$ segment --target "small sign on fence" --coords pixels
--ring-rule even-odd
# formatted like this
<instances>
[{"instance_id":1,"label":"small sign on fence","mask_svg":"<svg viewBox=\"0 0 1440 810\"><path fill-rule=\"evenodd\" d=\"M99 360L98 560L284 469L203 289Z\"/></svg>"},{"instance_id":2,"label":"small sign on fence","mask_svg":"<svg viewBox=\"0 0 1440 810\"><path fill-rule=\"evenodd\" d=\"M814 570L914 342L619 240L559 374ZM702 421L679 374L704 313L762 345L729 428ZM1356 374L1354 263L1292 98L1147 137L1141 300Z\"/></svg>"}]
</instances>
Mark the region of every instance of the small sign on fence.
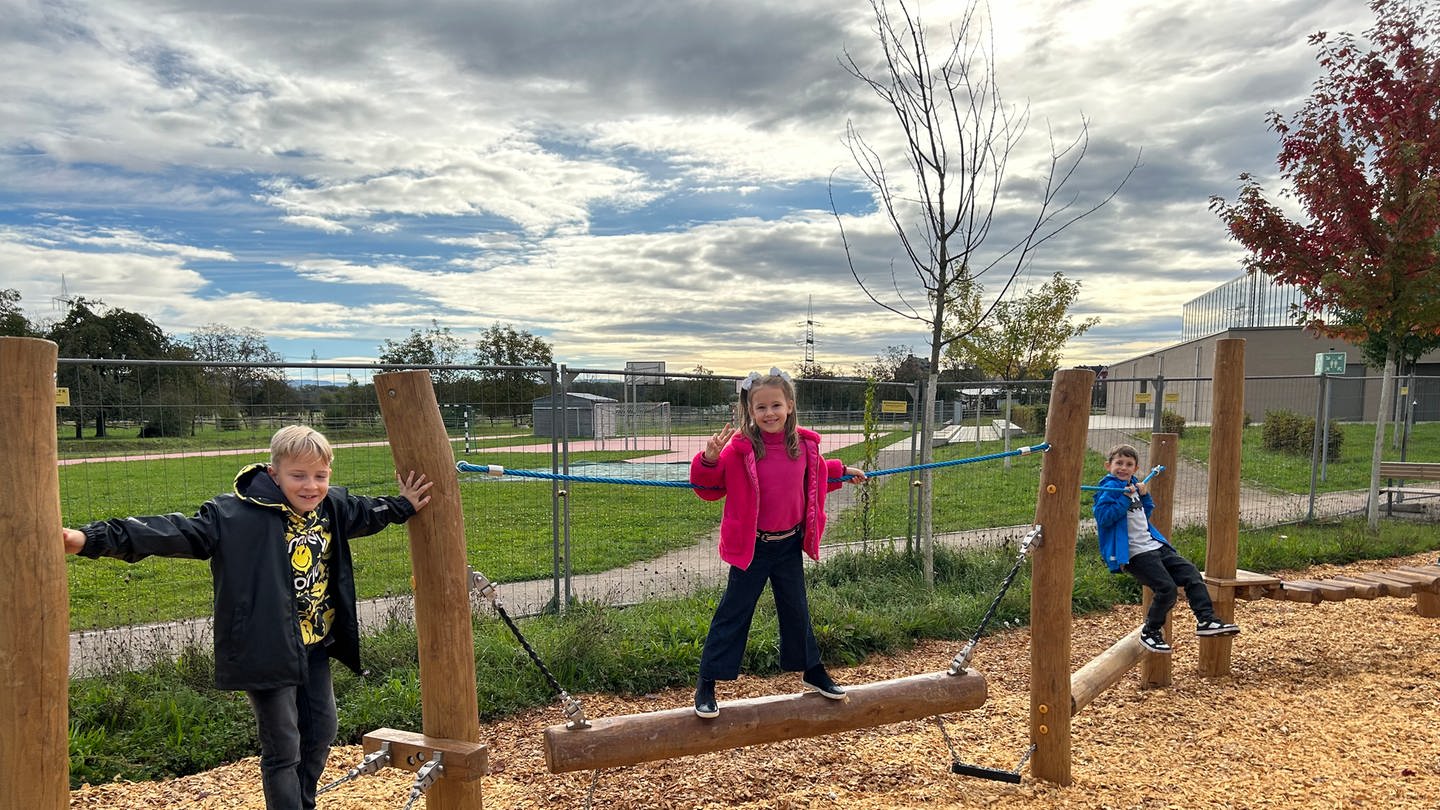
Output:
<instances>
[{"instance_id":1,"label":"small sign on fence","mask_svg":"<svg viewBox=\"0 0 1440 810\"><path fill-rule=\"evenodd\" d=\"M1181 399L1179 392L1165 392L1163 398L1165 403L1170 404L1179 403Z\"/></svg>"},{"instance_id":2,"label":"small sign on fence","mask_svg":"<svg viewBox=\"0 0 1440 810\"><path fill-rule=\"evenodd\" d=\"M902 400L881 400L881 413L903 414L908 412L908 401Z\"/></svg>"},{"instance_id":3,"label":"small sign on fence","mask_svg":"<svg viewBox=\"0 0 1440 810\"><path fill-rule=\"evenodd\" d=\"M1346 372L1347 358L1346 352L1323 352L1315 354L1315 375L1342 375Z\"/></svg>"},{"instance_id":4,"label":"small sign on fence","mask_svg":"<svg viewBox=\"0 0 1440 810\"><path fill-rule=\"evenodd\" d=\"M68 407L70 404L69 387L56 387L55 402L56 407Z\"/></svg>"},{"instance_id":5,"label":"small sign on fence","mask_svg":"<svg viewBox=\"0 0 1440 810\"><path fill-rule=\"evenodd\" d=\"M1147 392L1141 392L1139 393L1135 393L1133 399L1134 403L1139 404L1149 404L1153 402L1153 393Z\"/></svg>"}]
</instances>

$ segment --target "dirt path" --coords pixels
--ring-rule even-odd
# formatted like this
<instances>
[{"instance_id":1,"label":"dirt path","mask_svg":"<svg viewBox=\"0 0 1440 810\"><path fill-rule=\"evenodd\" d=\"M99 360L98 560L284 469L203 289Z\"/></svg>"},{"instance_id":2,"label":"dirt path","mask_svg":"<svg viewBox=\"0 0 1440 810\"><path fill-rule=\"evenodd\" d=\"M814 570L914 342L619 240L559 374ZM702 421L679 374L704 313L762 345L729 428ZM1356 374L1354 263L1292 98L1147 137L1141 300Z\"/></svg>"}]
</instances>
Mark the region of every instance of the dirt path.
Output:
<instances>
[{"instance_id":1,"label":"dirt path","mask_svg":"<svg viewBox=\"0 0 1440 810\"><path fill-rule=\"evenodd\" d=\"M1267 600L1239 605L1236 618L1245 630L1234 642L1231 676L1208 680L1196 677L1196 639L1178 636L1172 687L1141 692L1134 671L1073 720L1072 786L1037 783L1026 771L1019 786L959 777L949 773L950 755L934 723L915 721L817 739L768 744L685 759L614 769L597 774L592 805L598 808L990 808L1057 808L1278 810L1299 807L1434 810L1440 789L1440 645L1434 644L1440 620L1419 618L1409 598L1305 605ZM961 759L990 767L1013 768L1028 741L1028 629L986 638L972 665L987 677L990 695L984 708L946 719ZM542 731L563 720L555 706L481 727L493 767L483 786L487 809L583 807L591 787L591 774L550 775L543 762ZM255 758L217 770L167 782L102 785L73 791L71 807L92 810L262 810ZM856 683L945 669L957 645L931 642L904 654L833 670L841 682ZM369 810L403 806L412 776L389 770L321 796L322 810ZM1077 618L1072 644L1075 669L1138 623L1138 606ZM582 694L589 715L604 716L689 705L689 690L622 698ZM796 690L795 676L748 678L722 685L721 701ZM361 758L358 746L335 749L326 779L337 777ZM1350 565L1345 572L1436 562L1433 552L1399 561ZM1305 574L1319 577L1338 570L1329 566Z\"/></svg>"}]
</instances>

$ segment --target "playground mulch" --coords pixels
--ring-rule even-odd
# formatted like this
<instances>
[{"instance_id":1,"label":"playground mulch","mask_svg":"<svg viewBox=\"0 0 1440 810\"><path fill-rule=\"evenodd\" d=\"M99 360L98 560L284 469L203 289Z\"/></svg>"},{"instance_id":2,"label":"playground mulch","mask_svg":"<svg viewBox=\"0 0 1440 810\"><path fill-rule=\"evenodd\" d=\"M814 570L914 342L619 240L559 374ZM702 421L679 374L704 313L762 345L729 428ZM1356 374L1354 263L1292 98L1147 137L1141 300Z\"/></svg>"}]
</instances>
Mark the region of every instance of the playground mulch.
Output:
<instances>
[{"instance_id":1,"label":"playground mulch","mask_svg":"<svg viewBox=\"0 0 1440 810\"><path fill-rule=\"evenodd\" d=\"M1026 770L1019 786L954 776L946 741L931 720L603 771L552 776L544 766L541 732L563 719L553 707L482 727L493 767L482 788L487 808L634 807L715 808L1005 808L1379 808L1433 810L1440 795L1440 620L1419 618L1410 599L1386 598L1311 605L1264 600L1239 604L1231 675L1213 680L1196 676L1197 640L1181 632L1173 658L1174 685L1142 692L1135 670L1076 717L1072 724L1072 786L1036 782ZM946 726L960 760L989 767L1013 769L1028 742L1028 631L1021 629L983 640L972 665L988 679L989 698L983 709L946 717ZM118 783L73 790L71 808L263 809L255 758L215 770L162 783ZM321 810L401 808L407 797L412 775L394 770L349 783L321 797ZM929 642L907 653L834 671L841 683L865 682L945 669L959 646ZM1137 625L1139 608L1127 606L1077 619L1072 649L1077 668ZM592 717L688 706L690 692L678 690L635 698L580 695ZM790 676L723 683L720 700L795 690L796 678ZM1311 569L1308 577L1434 562L1434 553L1399 560ZM335 748L326 778L336 778L361 758L358 746ZM1189 613L1181 607L1176 620L1182 630Z\"/></svg>"}]
</instances>

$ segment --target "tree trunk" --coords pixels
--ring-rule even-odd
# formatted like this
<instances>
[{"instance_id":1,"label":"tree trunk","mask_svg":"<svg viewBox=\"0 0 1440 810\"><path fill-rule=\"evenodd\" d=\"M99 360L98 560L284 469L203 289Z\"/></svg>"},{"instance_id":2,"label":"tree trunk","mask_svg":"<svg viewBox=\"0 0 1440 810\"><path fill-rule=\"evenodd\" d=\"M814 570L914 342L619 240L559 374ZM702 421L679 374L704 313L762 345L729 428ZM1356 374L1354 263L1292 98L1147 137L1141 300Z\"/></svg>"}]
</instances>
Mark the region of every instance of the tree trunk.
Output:
<instances>
[{"instance_id":1,"label":"tree trunk","mask_svg":"<svg viewBox=\"0 0 1440 810\"><path fill-rule=\"evenodd\" d=\"M1384 442L1384 430L1386 417L1390 406L1390 394L1394 383L1397 351L1393 340L1387 351L1380 392L1372 453L1367 514L1367 526L1372 531L1377 530L1379 517L1378 499L1380 478L1379 469Z\"/></svg>"},{"instance_id":2,"label":"tree trunk","mask_svg":"<svg viewBox=\"0 0 1440 810\"><path fill-rule=\"evenodd\" d=\"M921 470L920 525L919 529L923 556L924 580L927 587L934 588L933 508L932 484L933 480L933 469L926 467ZM921 464L929 464L933 458L933 432L935 393L938 386L938 375L933 369L937 367L932 362L932 370L921 390L922 403L919 410L922 420L920 435L921 441Z\"/></svg>"}]
</instances>

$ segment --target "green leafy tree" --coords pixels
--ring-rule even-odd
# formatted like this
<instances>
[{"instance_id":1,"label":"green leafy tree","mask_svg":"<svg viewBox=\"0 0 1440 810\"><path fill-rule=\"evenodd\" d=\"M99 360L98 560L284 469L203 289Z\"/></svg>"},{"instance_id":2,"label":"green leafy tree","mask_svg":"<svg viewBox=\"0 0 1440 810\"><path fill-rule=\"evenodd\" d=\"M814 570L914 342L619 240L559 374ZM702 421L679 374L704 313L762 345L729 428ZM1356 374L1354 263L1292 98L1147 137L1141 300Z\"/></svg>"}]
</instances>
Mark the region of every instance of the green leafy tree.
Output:
<instances>
[{"instance_id":1,"label":"green leafy tree","mask_svg":"<svg viewBox=\"0 0 1440 810\"><path fill-rule=\"evenodd\" d=\"M161 328L144 315L117 308L106 307L102 302L76 297L64 318L52 325L45 336L58 344L60 356L69 358L123 360L128 359L183 359L188 356ZM144 403L152 404L179 396L173 391L161 393L162 381L157 373L141 374L134 365L62 364L57 371L57 384L70 389L71 406L64 411L75 424L75 438L82 438L85 419L93 420L95 437L107 436L107 420L114 414L122 414ZM172 386L178 384L179 374L171 374L165 382Z\"/></svg>"},{"instance_id":2,"label":"green leafy tree","mask_svg":"<svg viewBox=\"0 0 1440 810\"><path fill-rule=\"evenodd\" d=\"M1059 366L1062 351L1068 341L1083 334L1100 322L1097 316L1074 322L1068 314L1081 289L1081 283L1056 272L1048 282L1016 298L998 302L993 310L992 320L947 346L947 364L956 367L972 366L980 371L985 379L1010 381L1048 378Z\"/></svg>"},{"instance_id":3,"label":"green leafy tree","mask_svg":"<svg viewBox=\"0 0 1440 810\"><path fill-rule=\"evenodd\" d=\"M549 343L525 330L518 330L511 324L501 324L497 322L483 332L474 342L474 360L477 365L519 367L525 368L500 368L482 372L480 376L487 392L485 410L488 414L517 417L530 412L531 400L548 393L548 374L528 369L551 366L553 362L553 350Z\"/></svg>"},{"instance_id":4,"label":"green leafy tree","mask_svg":"<svg viewBox=\"0 0 1440 810\"><path fill-rule=\"evenodd\" d=\"M1278 168L1305 219L1297 219L1268 198L1258 179L1244 173L1235 203L1212 197L1211 205L1228 227L1230 234L1248 250L1245 268L1301 288L1307 299L1300 314L1303 326L1357 342L1376 341L1384 344L1384 376L1377 410L1368 517L1370 528L1378 528L1378 469L1396 366L1409 337L1427 341L1440 332L1440 47L1440 7L1403 0L1370 0L1377 23L1365 33L1368 46L1349 33L1312 35L1322 73L1302 108L1289 119L1273 111L1268 122L1280 138Z\"/></svg>"},{"instance_id":5,"label":"green leafy tree","mask_svg":"<svg viewBox=\"0 0 1440 810\"><path fill-rule=\"evenodd\" d=\"M20 307L21 295L19 291L14 289L2 289L0 293L0 336L23 337L31 337L37 334L36 329L26 317Z\"/></svg>"},{"instance_id":6,"label":"green leafy tree","mask_svg":"<svg viewBox=\"0 0 1440 810\"><path fill-rule=\"evenodd\" d=\"M203 370L201 376L212 395L211 400L221 412L219 416L223 425L243 411L257 416L266 408L283 407L292 403L293 397L283 369L267 367L263 364L280 364L284 359L269 346L264 334L251 327L236 328L223 324L211 323L194 330L184 342L194 359L217 365ZM259 364L255 365L228 365L224 364Z\"/></svg>"}]
</instances>

